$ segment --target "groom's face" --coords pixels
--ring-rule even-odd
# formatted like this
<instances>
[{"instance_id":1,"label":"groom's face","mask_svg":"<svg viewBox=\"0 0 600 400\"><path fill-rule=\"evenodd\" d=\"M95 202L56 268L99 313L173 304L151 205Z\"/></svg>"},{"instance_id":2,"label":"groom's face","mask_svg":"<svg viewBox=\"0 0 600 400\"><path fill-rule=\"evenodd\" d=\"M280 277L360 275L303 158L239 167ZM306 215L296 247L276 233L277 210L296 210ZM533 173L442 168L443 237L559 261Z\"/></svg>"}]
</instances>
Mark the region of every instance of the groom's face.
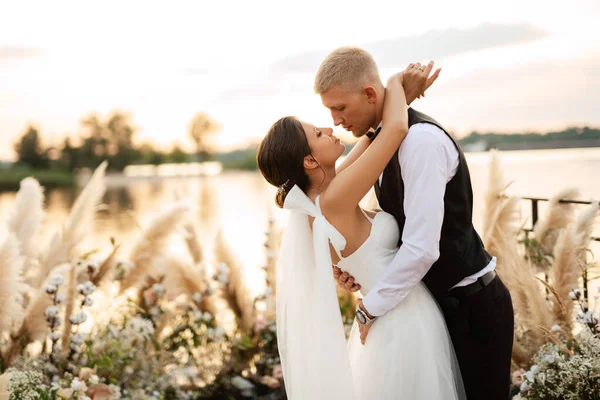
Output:
<instances>
[{"instance_id":1,"label":"groom's face","mask_svg":"<svg viewBox=\"0 0 600 400\"><path fill-rule=\"evenodd\" d=\"M320 95L323 105L330 110L334 125L341 126L346 130L352 132L353 136L360 137L364 135L375 122L375 110L374 103L370 100L368 95L364 88L359 88L353 89L340 86L335 86Z\"/></svg>"}]
</instances>

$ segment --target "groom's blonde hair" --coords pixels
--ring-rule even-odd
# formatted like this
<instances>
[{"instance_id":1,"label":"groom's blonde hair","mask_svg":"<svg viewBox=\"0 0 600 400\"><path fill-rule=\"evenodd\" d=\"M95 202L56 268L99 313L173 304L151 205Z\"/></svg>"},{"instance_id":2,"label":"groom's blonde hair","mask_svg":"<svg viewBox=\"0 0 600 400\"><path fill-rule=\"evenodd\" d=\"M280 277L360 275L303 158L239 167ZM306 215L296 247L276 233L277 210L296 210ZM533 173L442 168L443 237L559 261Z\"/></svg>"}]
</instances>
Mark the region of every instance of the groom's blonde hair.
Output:
<instances>
[{"instance_id":1,"label":"groom's blonde hair","mask_svg":"<svg viewBox=\"0 0 600 400\"><path fill-rule=\"evenodd\" d=\"M355 47L342 47L335 50L328 55L321 64L316 75L314 85L314 90L316 94L323 94L333 87L338 85L349 89L356 88L361 88L366 84L381 85L381 80L377 66L372 56L366 50Z\"/></svg>"}]
</instances>

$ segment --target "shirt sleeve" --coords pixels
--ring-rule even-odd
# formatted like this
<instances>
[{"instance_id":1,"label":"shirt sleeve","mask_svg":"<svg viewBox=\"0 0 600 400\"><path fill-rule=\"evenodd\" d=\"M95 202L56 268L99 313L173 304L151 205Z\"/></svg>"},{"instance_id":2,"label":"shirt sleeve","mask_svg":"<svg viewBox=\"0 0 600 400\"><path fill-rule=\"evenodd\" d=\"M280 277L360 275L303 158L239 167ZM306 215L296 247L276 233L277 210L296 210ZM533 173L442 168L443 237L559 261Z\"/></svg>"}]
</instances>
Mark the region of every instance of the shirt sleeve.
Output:
<instances>
[{"instance_id":1,"label":"shirt sleeve","mask_svg":"<svg viewBox=\"0 0 600 400\"><path fill-rule=\"evenodd\" d=\"M402 145L398 156L405 190L404 209L406 220L402 235L402 245L383 275L363 299L363 305L369 313L375 316L381 316L400 303L417 283L421 281L433 264L439 257L439 244L444 214L444 198L446 186L453 172L451 167L458 159L458 154L452 142L440 128L430 124L419 124L412 127ZM445 141L449 141L456 154L451 154Z\"/></svg>"}]
</instances>

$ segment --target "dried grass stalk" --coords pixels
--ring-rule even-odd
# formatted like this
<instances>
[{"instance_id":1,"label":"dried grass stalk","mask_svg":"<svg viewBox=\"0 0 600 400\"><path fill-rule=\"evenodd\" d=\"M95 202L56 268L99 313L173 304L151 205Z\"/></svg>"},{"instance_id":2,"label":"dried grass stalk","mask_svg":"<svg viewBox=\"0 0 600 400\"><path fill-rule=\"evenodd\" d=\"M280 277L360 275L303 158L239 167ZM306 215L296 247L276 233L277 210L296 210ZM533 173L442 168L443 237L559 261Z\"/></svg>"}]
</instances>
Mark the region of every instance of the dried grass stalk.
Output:
<instances>
[{"instance_id":1,"label":"dried grass stalk","mask_svg":"<svg viewBox=\"0 0 600 400\"><path fill-rule=\"evenodd\" d=\"M20 183L20 188L16 196L13 211L8 222L8 229L15 234L20 245L20 250L24 260L22 273L24 277L31 271L37 270L39 263L39 256L38 237L44 215L43 205L44 201L44 196L43 189L36 179L30 177L23 179Z\"/></svg>"},{"instance_id":2,"label":"dried grass stalk","mask_svg":"<svg viewBox=\"0 0 600 400\"><path fill-rule=\"evenodd\" d=\"M61 231L56 233L51 241L45 256L43 260L40 264L39 273L31 284L36 287L47 277L48 273L54 267L62 263L67 262L74 258L73 252L76 247L83 239L89 229L106 189L104 178L107 165L106 160L96 169L90 180L75 202L67 219L63 225Z\"/></svg>"},{"instance_id":3,"label":"dried grass stalk","mask_svg":"<svg viewBox=\"0 0 600 400\"><path fill-rule=\"evenodd\" d=\"M68 345L71 337L72 325L70 317L73 313L74 308L77 295L76 286L77 288L77 271L76 264L72 263L69 271L69 275L67 283L67 287L65 304L64 319L64 328L62 338L62 343L63 351L66 355L70 349Z\"/></svg>"},{"instance_id":4,"label":"dried grass stalk","mask_svg":"<svg viewBox=\"0 0 600 400\"><path fill-rule=\"evenodd\" d=\"M579 195L579 190L571 188L561 191L550 199L546 215L535 224L533 231L535 237L545 254L551 254L557 241L560 230L566 228L572 218L575 204L560 203L559 200L576 199Z\"/></svg>"},{"instance_id":5,"label":"dried grass stalk","mask_svg":"<svg viewBox=\"0 0 600 400\"><path fill-rule=\"evenodd\" d=\"M185 232L184 237L186 245L195 264L199 264L202 260L203 256L202 248L200 243L196 226L192 223L188 223L184 225Z\"/></svg>"},{"instance_id":6,"label":"dried grass stalk","mask_svg":"<svg viewBox=\"0 0 600 400\"><path fill-rule=\"evenodd\" d=\"M553 312L558 323L568 335L571 335L573 327L573 315L574 305L569 296L569 292L577 288L582 269L586 264L587 249L590 243L598 212L598 203L593 203L577 216L575 220L559 233L554 251L554 260L551 272L551 282L556 293L561 302L555 301L553 307Z\"/></svg>"},{"instance_id":7,"label":"dried grass stalk","mask_svg":"<svg viewBox=\"0 0 600 400\"><path fill-rule=\"evenodd\" d=\"M113 249L107 258L99 265L98 272L94 275L92 279L92 283L98 288L103 282L103 281L108 275L115 267L117 262L116 255L120 247L120 244L113 246Z\"/></svg>"},{"instance_id":8,"label":"dried grass stalk","mask_svg":"<svg viewBox=\"0 0 600 400\"><path fill-rule=\"evenodd\" d=\"M8 233L0 249L0 273L2 276L0 280L0 335L4 332L10 330L14 322L22 319L24 311L22 301L23 282L22 279L22 271L24 259L21 255L18 237L13 233Z\"/></svg>"},{"instance_id":9,"label":"dried grass stalk","mask_svg":"<svg viewBox=\"0 0 600 400\"><path fill-rule=\"evenodd\" d=\"M167 245L169 237L181 227L189 216L189 209L187 205L178 202L157 215L151 222L131 251L129 259L133 264L133 267L126 271L121 284L121 293L132 287L138 287L144 284L145 279L150 273L153 265L152 259L160 255Z\"/></svg>"},{"instance_id":10,"label":"dried grass stalk","mask_svg":"<svg viewBox=\"0 0 600 400\"><path fill-rule=\"evenodd\" d=\"M243 272L239 264L236 260L224 239L222 233L219 233L216 238L215 251L215 255L217 263L225 263L229 268L229 281L224 294L225 299L232 310L236 315L240 327L247 333L251 331L253 323L254 309L254 304L253 299L248 288L244 283L243 278Z\"/></svg>"}]
</instances>

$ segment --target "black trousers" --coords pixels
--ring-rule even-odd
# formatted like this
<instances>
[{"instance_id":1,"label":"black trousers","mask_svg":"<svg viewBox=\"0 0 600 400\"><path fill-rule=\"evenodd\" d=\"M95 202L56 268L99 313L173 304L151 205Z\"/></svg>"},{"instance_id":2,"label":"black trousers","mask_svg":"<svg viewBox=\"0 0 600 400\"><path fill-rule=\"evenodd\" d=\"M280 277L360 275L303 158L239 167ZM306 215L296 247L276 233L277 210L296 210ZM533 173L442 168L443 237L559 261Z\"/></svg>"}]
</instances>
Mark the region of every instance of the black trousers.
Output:
<instances>
[{"instance_id":1,"label":"black trousers","mask_svg":"<svg viewBox=\"0 0 600 400\"><path fill-rule=\"evenodd\" d=\"M497 275L486 287L471 296L458 300L452 297L437 299L440 303L454 347L460 368L468 400L508 400L510 388L510 373L514 326L514 315L510 293Z\"/></svg>"}]
</instances>

